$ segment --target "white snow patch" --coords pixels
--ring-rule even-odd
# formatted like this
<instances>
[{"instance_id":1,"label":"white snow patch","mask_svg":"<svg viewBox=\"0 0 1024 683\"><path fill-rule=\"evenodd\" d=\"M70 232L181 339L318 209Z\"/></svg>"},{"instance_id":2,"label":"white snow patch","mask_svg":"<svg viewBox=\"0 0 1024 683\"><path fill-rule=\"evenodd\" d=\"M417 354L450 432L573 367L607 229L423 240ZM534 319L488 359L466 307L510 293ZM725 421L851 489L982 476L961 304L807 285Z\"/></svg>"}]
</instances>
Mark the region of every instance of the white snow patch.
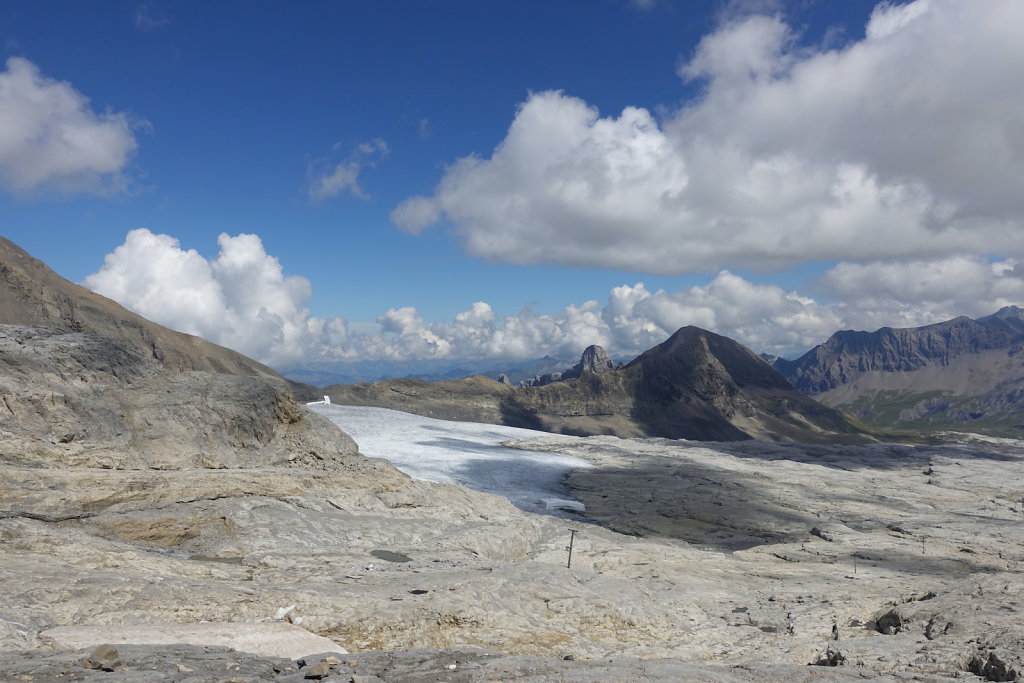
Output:
<instances>
[{"instance_id":1,"label":"white snow patch","mask_svg":"<svg viewBox=\"0 0 1024 683\"><path fill-rule=\"evenodd\" d=\"M421 480L454 484L475 490L504 496L521 509L536 513L584 512L584 504L566 498L561 478L572 469L592 466L590 462L571 456L507 448L500 444L508 441L552 435L540 431L487 424L439 420L382 408L318 404L309 406L312 410L327 417L355 439L362 453L368 456L385 458L404 473ZM558 501L554 507L547 501Z\"/></svg>"},{"instance_id":2,"label":"white snow patch","mask_svg":"<svg viewBox=\"0 0 1024 683\"><path fill-rule=\"evenodd\" d=\"M545 498L543 501L547 510L551 511L560 510L582 514L585 513L585 505L579 501L556 498Z\"/></svg>"},{"instance_id":3,"label":"white snow patch","mask_svg":"<svg viewBox=\"0 0 1024 683\"><path fill-rule=\"evenodd\" d=\"M997 445L1024 446L1024 441L1019 439L991 436L970 432L943 431L945 432L938 432L937 436L943 437L957 443L964 443L977 442Z\"/></svg>"}]
</instances>

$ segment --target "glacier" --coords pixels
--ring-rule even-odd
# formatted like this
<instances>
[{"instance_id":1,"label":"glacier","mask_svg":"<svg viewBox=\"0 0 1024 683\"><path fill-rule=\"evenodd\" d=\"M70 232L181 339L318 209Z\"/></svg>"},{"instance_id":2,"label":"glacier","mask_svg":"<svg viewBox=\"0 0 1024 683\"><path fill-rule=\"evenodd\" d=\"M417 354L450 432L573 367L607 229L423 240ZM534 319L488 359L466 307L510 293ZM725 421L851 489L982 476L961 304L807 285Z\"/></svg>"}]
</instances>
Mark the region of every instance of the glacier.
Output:
<instances>
[{"instance_id":1,"label":"glacier","mask_svg":"<svg viewBox=\"0 0 1024 683\"><path fill-rule=\"evenodd\" d=\"M307 407L331 420L354 439L364 455L387 459L398 469L414 478L439 483L448 483L479 491L503 496L522 510L535 513L572 517L585 511L583 504L569 497L562 483L563 476L572 469L592 466L588 461L573 456L515 449L502 446L503 442L538 437L551 437L550 433L527 429L478 423L440 420L383 408L317 403Z\"/></svg>"}]
</instances>

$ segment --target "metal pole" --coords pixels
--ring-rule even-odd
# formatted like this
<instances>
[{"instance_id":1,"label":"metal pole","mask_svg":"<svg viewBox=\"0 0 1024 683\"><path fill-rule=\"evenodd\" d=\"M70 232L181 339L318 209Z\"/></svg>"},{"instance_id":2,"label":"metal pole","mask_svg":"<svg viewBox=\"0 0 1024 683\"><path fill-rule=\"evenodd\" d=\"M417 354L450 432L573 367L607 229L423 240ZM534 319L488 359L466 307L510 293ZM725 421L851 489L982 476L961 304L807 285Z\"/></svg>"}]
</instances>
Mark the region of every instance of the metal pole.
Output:
<instances>
[{"instance_id":1,"label":"metal pole","mask_svg":"<svg viewBox=\"0 0 1024 683\"><path fill-rule=\"evenodd\" d=\"M572 555L574 542L574 538L576 531L575 529L570 529L570 543L567 548L568 554L567 568L571 568Z\"/></svg>"}]
</instances>

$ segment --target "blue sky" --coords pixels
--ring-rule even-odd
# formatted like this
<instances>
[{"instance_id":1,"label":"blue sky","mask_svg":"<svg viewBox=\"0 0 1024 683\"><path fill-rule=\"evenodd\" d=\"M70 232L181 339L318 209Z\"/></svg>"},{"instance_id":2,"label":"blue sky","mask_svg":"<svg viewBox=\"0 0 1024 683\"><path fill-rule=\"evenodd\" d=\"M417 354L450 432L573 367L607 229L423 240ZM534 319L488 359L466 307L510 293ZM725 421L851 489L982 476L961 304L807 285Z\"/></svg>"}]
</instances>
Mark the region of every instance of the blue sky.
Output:
<instances>
[{"instance_id":1,"label":"blue sky","mask_svg":"<svg viewBox=\"0 0 1024 683\"><path fill-rule=\"evenodd\" d=\"M1024 299L1016 267L1020 252L1022 126L1021 55L1009 28L1024 19L1018 2L993 0L985 17L952 0L886 4L855 0L750 1L606 0L491 2L32 2L0 6L7 88L0 101L0 181L4 234L58 271L159 321L236 348L282 367L364 358L511 357L568 354L596 341L622 354L642 350L685 323L708 327L762 350L793 354L844 327L923 324L960 314L980 315Z\"/></svg>"}]
</instances>

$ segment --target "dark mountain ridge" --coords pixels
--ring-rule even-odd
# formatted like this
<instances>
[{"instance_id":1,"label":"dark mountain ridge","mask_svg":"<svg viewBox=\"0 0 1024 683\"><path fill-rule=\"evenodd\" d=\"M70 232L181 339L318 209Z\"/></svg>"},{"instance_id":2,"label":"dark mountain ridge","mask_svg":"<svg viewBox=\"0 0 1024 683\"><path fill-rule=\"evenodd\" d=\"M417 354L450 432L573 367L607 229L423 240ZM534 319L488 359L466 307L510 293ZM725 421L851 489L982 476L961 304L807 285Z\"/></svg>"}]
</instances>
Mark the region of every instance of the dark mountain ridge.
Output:
<instances>
[{"instance_id":1,"label":"dark mountain ridge","mask_svg":"<svg viewBox=\"0 0 1024 683\"><path fill-rule=\"evenodd\" d=\"M873 332L842 330L796 360L777 359L773 365L799 390L829 405L848 411L877 428L948 428L973 423L972 428L1004 430L1024 421L1024 409L1020 397L1024 389L1024 309L1008 305L994 314L973 320L964 316L917 328L882 328Z\"/></svg>"},{"instance_id":2,"label":"dark mountain ridge","mask_svg":"<svg viewBox=\"0 0 1024 683\"><path fill-rule=\"evenodd\" d=\"M995 314L974 320L962 315L951 320L916 328L898 328L884 327L872 332L846 330L837 332L824 343L812 349L796 360L777 359L773 366L792 382L795 387L812 396L851 382L860 374L871 371L890 372L910 372L929 365L947 365L964 354L976 354L983 350L1002 349L1024 341L1024 311L1016 306L1003 308Z\"/></svg>"}]
</instances>

